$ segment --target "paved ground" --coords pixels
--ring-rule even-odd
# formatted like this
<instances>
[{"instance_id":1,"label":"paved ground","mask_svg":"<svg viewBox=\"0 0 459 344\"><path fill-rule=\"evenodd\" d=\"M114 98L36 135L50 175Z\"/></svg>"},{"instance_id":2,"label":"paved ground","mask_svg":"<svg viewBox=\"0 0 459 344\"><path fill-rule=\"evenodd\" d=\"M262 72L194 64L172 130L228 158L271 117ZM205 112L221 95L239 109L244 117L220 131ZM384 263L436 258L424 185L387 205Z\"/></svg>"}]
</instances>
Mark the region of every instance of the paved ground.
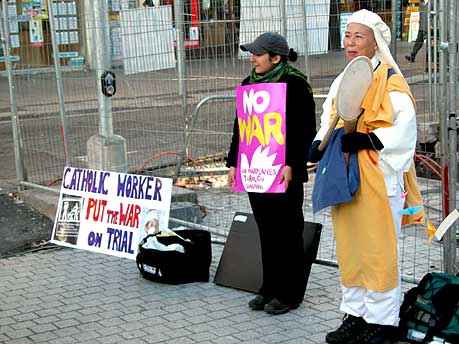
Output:
<instances>
[{"instance_id":1,"label":"paved ground","mask_svg":"<svg viewBox=\"0 0 459 344\"><path fill-rule=\"evenodd\" d=\"M9 250L10 256L0 255L0 343L63 343L287 343L323 343L325 333L338 325L341 316L336 308L339 300L337 269L314 264L303 306L288 314L280 316L270 316L262 312L250 312L246 306L253 294L215 285L212 281L222 250L222 245L213 245L213 256L210 283L195 283L177 286L163 285L145 280L141 278L133 261L88 252L57 247L23 252ZM11 185L2 185L0 193L1 208L0 237L19 241L22 235L31 242L35 239L46 239L51 225L50 221L30 206L30 202L22 203L7 195L14 190ZM46 203L54 197L44 197L42 203ZM35 231L40 233L37 238L33 235Z\"/></svg>"},{"instance_id":2,"label":"paved ground","mask_svg":"<svg viewBox=\"0 0 459 344\"><path fill-rule=\"evenodd\" d=\"M248 293L218 286L212 283L195 283L176 286L163 285L142 280L133 261L69 249L58 249L0 260L0 343L207 343L323 343L325 333L339 324L340 315L337 311L337 270L314 264L303 306L291 313L279 316L271 316L261 312L249 311L246 305L252 296ZM213 246L212 276L221 251L221 246Z\"/></svg>"}]
</instances>

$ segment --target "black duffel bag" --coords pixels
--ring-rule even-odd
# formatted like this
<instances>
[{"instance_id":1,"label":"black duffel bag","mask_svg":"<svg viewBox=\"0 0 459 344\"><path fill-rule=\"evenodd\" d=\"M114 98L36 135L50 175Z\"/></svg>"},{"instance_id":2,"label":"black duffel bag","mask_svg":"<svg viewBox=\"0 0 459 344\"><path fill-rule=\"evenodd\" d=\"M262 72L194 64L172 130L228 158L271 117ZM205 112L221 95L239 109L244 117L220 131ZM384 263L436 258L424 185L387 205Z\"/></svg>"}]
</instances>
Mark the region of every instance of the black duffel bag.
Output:
<instances>
[{"instance_id":1,"label":"black duffel bag","mask_svg":"<svg viewBox=\"0 0 459 344\"><path fill-rule=\"evenodd\" d=\"M437 272L426 273L417 286L412 288L406 292L400 311L400 328L402 334L409 343L430 343L436 337L451 343L459 343L459 276L455 276L447 273Z\"/></svg>"},{"instance_id":2,"label":"black duffel bag","mask_svg":"<svg viewBox=\"0 0 459 344\"><path fill-rule=\"evenodd\" d=\"M146 236L139 244L136 260L138 269L143 277L152 281L170 284L178 284L194 282L208 282L209 278L209 270L212 258L211 249L211 241L210 232L203 230L185 229L183 230L175 230L178 235L159 233ZM148 241L152 239L155 236L159 243L166 246L176 244L183 246L185 252L173 251L165 251L154 248L145 247Z\"/></svg>"}]
</instances>

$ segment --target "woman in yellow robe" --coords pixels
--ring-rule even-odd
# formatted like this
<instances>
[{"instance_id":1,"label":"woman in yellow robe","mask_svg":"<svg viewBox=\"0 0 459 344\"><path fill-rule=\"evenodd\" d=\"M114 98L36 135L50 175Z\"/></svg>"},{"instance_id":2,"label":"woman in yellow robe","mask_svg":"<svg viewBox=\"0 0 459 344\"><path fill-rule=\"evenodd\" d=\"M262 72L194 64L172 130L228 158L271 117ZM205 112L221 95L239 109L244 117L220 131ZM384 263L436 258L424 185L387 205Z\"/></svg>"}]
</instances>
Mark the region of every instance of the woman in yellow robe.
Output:
<instances>
[{"instance_id":1,"label":"woman in yellow robe","mask_svg":"<svg viewBox=\"0 0 459 344\"><path fill-rule=\"evenodd\" d=\"M332 207L332 216L343 295L340 308L346 315L340 328L326 335L326 343L335 344L385 344L395 340L395 328L398 324L401 299L400 276L397 251L399 233L402 221L401 211L407 202L414 200L411 204L420 203L420 195L415 182L413 163L416 141L416 120L414 99L404 78L388 49L390 41L390 30L378 15L365 9L354 13L349 18L344 40L345 56L349 60L361 55L370 58L374 69L374 79L362 104L363 112L358 121L355 132L344 135L341 142L343 153L357 153L360 176L360 186L352 201ZM311 161L317 161L321 155L317 148L327 130L332 117L336 115L334 100L341 75L333 83L323 107L321 125L311 150ZM422 221L422 213L409 220Z\"/></svg>"}]
</instances>

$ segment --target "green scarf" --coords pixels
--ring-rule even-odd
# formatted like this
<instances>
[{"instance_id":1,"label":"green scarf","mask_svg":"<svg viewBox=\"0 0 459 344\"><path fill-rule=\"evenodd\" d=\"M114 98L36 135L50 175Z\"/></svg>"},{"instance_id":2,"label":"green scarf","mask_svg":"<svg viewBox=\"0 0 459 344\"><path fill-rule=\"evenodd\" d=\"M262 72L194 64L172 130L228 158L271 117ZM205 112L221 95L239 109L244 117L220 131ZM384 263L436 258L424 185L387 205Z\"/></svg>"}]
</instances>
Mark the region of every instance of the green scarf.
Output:
<instances>
[{"instance_id":1,"label":"green scarf","mask_svg":"<svg viewBox=\"0 0 459 344\"><path fill-rule=\"evenodd\" d=\"M307 82L307 77L299 70L289 64L285 60L276 65L273 69L268 72L264 74L259 74L255 73L255 69L252 69L250 76L250 83L263 83L278 82L282 78L287 75L294 75L301 78Z\"/></svg>"}]
</instances>

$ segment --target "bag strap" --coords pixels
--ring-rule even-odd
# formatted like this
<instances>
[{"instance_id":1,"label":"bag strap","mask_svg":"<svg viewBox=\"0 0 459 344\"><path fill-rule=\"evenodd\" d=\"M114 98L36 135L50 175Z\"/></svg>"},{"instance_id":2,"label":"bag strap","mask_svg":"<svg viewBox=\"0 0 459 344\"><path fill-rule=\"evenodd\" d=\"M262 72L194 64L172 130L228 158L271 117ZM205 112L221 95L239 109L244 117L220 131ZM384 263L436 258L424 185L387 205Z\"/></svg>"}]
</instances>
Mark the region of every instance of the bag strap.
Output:
<instances>
[{"instance_id":1,"label":"bag strap","mask_svg":"<svg viewBox=\"0 0 459 344\"><path fill-rule=\"evenodd\" d=\"M151 234L149 234L142 239L139 243L139 246L141 246L146 243L147 239L153 237L158 236L156 235L160 234L160 231L159 233Z\"/></svg>"},{"instance_id":2,"label":"bag strap","mask_svg":"<svg viewBox=\"0 0 459 344\"><path fill-rule=\"evenodd\" d=\"M166 232L164 232L160 231L160 232L153 234L149 234L142 239L139 243L139 247L140 247L145 244L148 239L149 238L159 236L164 233L168 233ZM190 244L193 245L194 243L192 240L188 239L185 238L173 231L169 231L174 234L171 234L174 238L178 238L180 240L184 243Z\"/></svg>"},{"instance_id":3,"label":"bag strap","mask_svg":"<svg viewBox=\"0 0 459 344\"><path fill-rule=\"evenodd\" d=\"M415 304L416 301L419 294L419 290L420 290L418 286L412 288L405 293L403 302L400 308L400 327L404 329L407 329L407 321L414 318L416 309Z\"/></svg>"},{"instance_id":4,"label":"bag strap","mask_svg":"<svg viewBox=\"0 0 459 344\"><path fill-rule=\"evenodd\" d=\"M136 264L139 271L142 275L143 275L145 271L142 262L143 254L144 253L140 250L139 249L136 258Z\"/></svg>"},{"instance_id":5,"label":"bag strap","mask_svg":"<svg viewBox=\"0 0 459 344\"><path fill-rule=\"evenodd\" d=\"M405 292L404 299L400 308L400 322L399 326L406 336L408 329L408 322L416 321L416 317L418 309L416 306L418 296L424 293L426 289L428 284L432 279L432 275L428 272L421 280L418 285ZM429 342L433 337L433 333L429 333L431 330L429 326L425 337L422 342L425 343ZM427 339L430 337L430 340Z\"/></svg>"},{"instance_id":6,"label":"bag strap","mask_svg":"<svg viewBox=\"0 0 459 344\"><path fill-rule=\"evenodd\" d=\"M438 320L434 328L434 334L438 334L446 328L449 324L454 315L456 314L459 300L459 285L455 284L445 284L432 298L432 304L439 314Z\"/></svg>"}]
</instances>

